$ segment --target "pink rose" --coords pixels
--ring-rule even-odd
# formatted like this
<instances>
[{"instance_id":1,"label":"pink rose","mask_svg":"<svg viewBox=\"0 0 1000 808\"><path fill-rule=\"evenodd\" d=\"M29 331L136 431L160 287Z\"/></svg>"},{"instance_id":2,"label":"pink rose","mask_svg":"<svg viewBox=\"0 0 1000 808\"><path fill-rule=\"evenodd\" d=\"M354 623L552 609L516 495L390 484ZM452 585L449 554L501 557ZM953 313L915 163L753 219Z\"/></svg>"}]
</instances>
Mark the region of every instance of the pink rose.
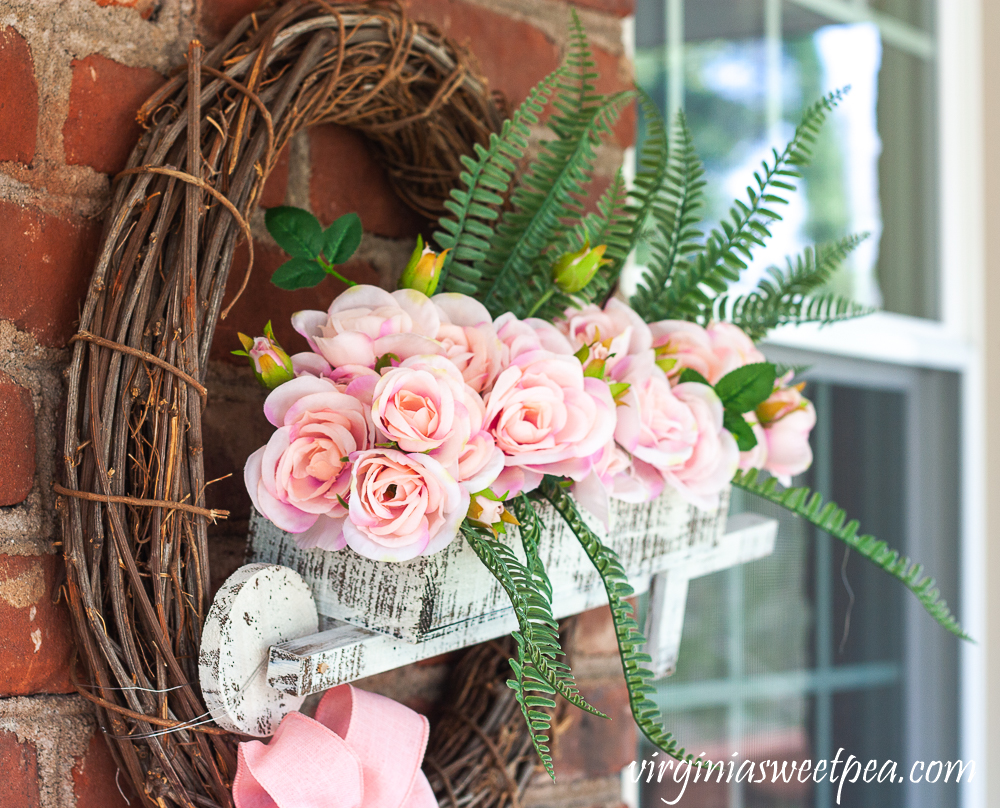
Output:
<instances>
[{"instance_id":1,"label":"pink rose","mask_svg":"<svg viewBox=\"0 0 1000 808\"><path fill-rule=\"evenodd\" d=\"M752 468L761 469L765 467L768 455L766 434L755 413L744 413L744 418L750 425L758 443L751 449L740 454L739 469L744 470Z\"/></svg>"},{"instance_id":2,"label":"pink rose","mask_svg":"<svg viewBox=\"0 0 1000 808\"><path fill-rule=\"evenodd\" d=\"M466 384L459 370L445 356L412 356L395 368L387 369L374 387L372 405L372 417L375 425L389 441L395 441L403 452L428 452L447 468L457 462L472 434L480 432L483 423L484 407L478 394Z\"/></svg>"},{"instance_id":3,"label":"pink rose","mask_svg":"<svg viewBox=\"0 0 1000 808\"><path fill-rule=\"evenodd\" d=\"M482 430L469 439L458 459L458 480L472 495L489 488L504 469L504 455L496 445L494 438L489 432Z\"/></svg>"},{"instance_id":4,"label":"pink rose","mask_svg":"<svg viewBox=\"0 0 1000 808\"><path fill-rule=\"evenodd\" d=\"M509 491L531 490L539 484L544 473L581 479L589 473L592 466L591 456L610 440L615 428L615 404L607 384L601 380L584 377L582 367L576 358L535 349L518 355L509 367L501 373L486 400L486 427L505 456L505 466L520 469L521 474L501 475L493 489L509 484Z\"/></svg>"},{"instance_id":5,"label":"pink rose","mask_svg":"<svg viewBox=\"0 0 1000 808\"><path fill-rule=\"evenodd\" d=\"M630 384L618 414L618 424L615 434L616 441L637 459L653 467L692 504L705 509L717 507L719 493L730 480L737 467L739 452L734 438L723 426L723 406L715 392L706 385L694 383L680 384L672 388L665 374L652 363L649 353L629 358L615 366L613 374L616 380Z\"/></svg>"},{"instance_id":6,"label":"pink rose","mask_svg":"<svg viewBox=\"0 0 1000 808\"><path fill-rule=\"evenodd\" d=\"M438 310L424 294L411 289L399 290L391 294L375 286L359 285L347 290L335 299L326 313L317 311L300 311L292 316L292 326L305 337L311 347L334 367L357 365L373 368L379 357L391 353L403 359L413 355L442 353L442 348L435 338L440 326Z\"/></svg>"},{"instance_id":7,"label":"pink rose","mask_svg":"<svg viewBox=\"0 0 1000 808\"><path fill-rule=\"evenodd\" d=\"M362 404L354 398L339 392L330 380L303 376L285 383L271 392L265 403L265 414L277 429L267 444L248 458L244 473L246 486L256 509L283 530L297 534L296 541L303 548L341 549L344 545L342 531L348 512L342 503L350 494L350 464L347 458L354 452L366 449L373 443L374 431Z\"/></svg>"},{"instance_id":8,"label":"pink rose","mask_svg":"<svg viewBox=\"0 0 1000 808\"><path fill-rule=\"evenodd\" d=\"M757 415L763 428L767 447L766 463L762 466L776 476L783 485L790 485L792 477L805 471L811 466L813 457L809 441L809 435L816 422L816 414L812 403L802 395L803 384L790 386L791 372L779 381L773 394L757 408Z\"/></svg>"},{"instance_id":9,"label":"pink rose","mask_svg":"<svg viewBox=\"0 0 1000 808\"><path fill-rule=\"evenodd\" d=\"M723 375L721 363L713 350L711 340L705 329L698 324L677 320L665 320L649 324L658 364L667 372L671 379L676 379L684 368L689 368L698 372L714 385Z\"/></svg>"},{"instance_id":10,"label":"pink rose","mask_svg":"<svg viewBox=\"0 0 1000 808\"><path fill-rule=\"evenodd\" d=\"M707 330L694 323L676 320L665 320L650 325L657 361L666 371L672 380L676 379L684 368L690 368L701 374L713 385L730 372L741 366L766 361L763 355L741 329L729 323L712 323Z\"/></svg>"},{"instance_id":11,"label":"pink rose","mask_svg":"<svg viewBox=\"0 0 1000 808\"><path fill-rule=\"evenodd\" d=\"M577 309L567 309L565 318L556 324L560 331L566 335L575 351L585 346L591 346L590 360L606 361L608 370L617 361L629 354L636 354L648 350L652 345L652 335L647 325L629 306L616 298L611 298L603 309L593 304Z\"/></svg>"},{"instance_id":12,"label":"pink rose","mask_svg":"<svg viewBox=\"0 0 1000 808\"><path fill-rule=\"evenodd\" d=\"M734 437L723 425L723 404L712 389L700 383L684 383L676 386L673 392L676 397L688 405L697 422L698 434L691 455L681 466L670 469L665 475L666 480L681 492L689 502L703 509L713 509L718 507L720 493L730 481L737 470L739 459L739 451Z\"/></svg>"},{"instance_id":13,"label":"pink rose","mask_svg":"<svg viewBox=\"0 0 1000 808\"><path fill-rule=\"evenodd\" d=\"M452 293L446 293L433 296L432 301L439 313L441 324L435 337L442 346L445 354L459 370L467 383L478 393L482 393L490 388L501 370L504 346L499 339L491 317L485 306L468 296Z\"/></svg>"},{"instance_id":14,"label":"pink rose","mask_svg":"<svg viewBox=\"0 0 1000 808\"><path fill-rule=\"evenodd\" d=\"M661 494L664 486L664 478L655 468L631 456L612 439L595 456L593 470L587 477L574 485L573 490L576 499L602 521L606 528L610 528L610 498L638 504L651 501Z\"/></svg>"},{"instance_id":15,"label":"pink rose","mask_svg":"<svg viewBox=\"0 0 1000 808\"><path fill-rule=\"evenodd\" d=\"M485 527L490 527L501 521L505 510L503 502L495 498L480 495L473 497L470 506L469 519Z\"/></svg>"},{"instance_id":16,"label":"pink rose","mask_svg":"<svg viewBox=\"0 0 1000 808\"><path fill-rule=\"evenodd\" d=\"M446 547L455 537L470 505L470 495L436 459L422 454L409 454L389 449L368 449L352 456L353 467L349 518L344 524L344 536L348 545L361 555L380 561L405 561L420 555L429 555Z\"/></svg>"},{"instance_id":17,"label":"pink rose","mask_svg":"<svg viewBox=\"0 0 1000 808\"><path fill-rule=\"evenodd\" d=\"M652 362L652 358L648 353L629 358L615 366L613 376L616 381L629 384L618 413L615 440L630 454L657 469L661 474L680 466L690 458L698 438L698 423L690 408L675 395L665 373Z\"/></svg>"},{"instance_id":18,"label":"pink rose","mask_svg":"<svg viewBox=\"0 0 1000 808\"><path fill-rule=\"evenodd\" d=\"M331 380L340 392L347 392L353 383L360 379L371 379L377 382L380 377L373 369L365 365L343 365L334 369L321 355L311 352L297 353L291 357L294 371L296 376L308 375Z\"/></svg>"},{"instance_id":19,"label":"pink rose","mask_svg":"<svg viewBox=\"0 0 1000 808\"><path fill-rule=\"evenodd\" d=\"M720 370L720 378L733 370L745 365L765 362L766 358L756 347L751 339L736 325L726 322L712 322L706 330L712 345L712 349L718 359ZM718 380L709 379L713 384Z\"/></svg>"},{"instance_id":20,"label":"pink rose","mask_svg":"<svg viewBox=\"0 0 1000 808\"><path fill-rule=\"evenodd\" d=\"M495 325L498 336L506 348L503 364L505 367L515 360L521 354L542 349L556 354L570 356L575 352L570 342L555 326L538 318L518 319L514 314L507 312L496 319Z\"/></svg>"}]
</instances>

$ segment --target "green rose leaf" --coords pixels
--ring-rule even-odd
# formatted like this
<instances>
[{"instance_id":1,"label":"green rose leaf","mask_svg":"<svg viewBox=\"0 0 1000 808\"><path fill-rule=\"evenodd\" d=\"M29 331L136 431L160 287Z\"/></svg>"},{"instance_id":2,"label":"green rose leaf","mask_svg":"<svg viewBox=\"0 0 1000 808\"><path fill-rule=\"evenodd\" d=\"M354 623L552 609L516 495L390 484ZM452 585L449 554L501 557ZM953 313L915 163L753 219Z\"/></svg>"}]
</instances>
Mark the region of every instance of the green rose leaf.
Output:
<instances>
[{"instance_id":1,"label":"green rose leaf","mask_svg":"<svg viewBox=\"0 0 1000 808\"><path fill-rule=\"evenodd\" d=\"M361 221L357 214L352 212L343 215L333 222L322 234L322 253L328 262L335 265L344 263L354 254L361 242L363 231Z\"/></svg>"},{"instance_id":2,"label":"green rose leaf","mask_svg":"<svg viewBox=\"0 0 1000 808\"><path fill-rule=\"evenodd\" d=\"M271 282L280 289L289 291L313 287L320 283L326 276L325 270L316 261L300 257L295 257L280 266L272 275Z\"/></svg>"},{"instance_id":3,"label":"green rose leaf","mask_svg":"<svg viewBox=\"0 0 1000 808\"><path fill-rule=\"evenodd\" d=\"M724 427L733 434L736 439L738 447L741 452L749 451L757 445L757 439L750 424L746 421L742 414L727 408L724 412Z\"/></svg>"},{"instance_id":4,"label":"green rose leaf","mask_svg":"<svg viewBox=\"0 0 1000 808\"><path fill-rule=\"evenodd\" d=\"M679 377L680 383L694 382L703 384L710 387L712 386L704 376L694 369L688 368L684 368Z\"/></svg>"},{"instance_id":5,"label":"green rose leaf","mask_svg":"<svg viewBox=\"0 0 1000 808\"><path fill-rule=\"evenodd\" d=\"M773 363L762 362L743 366L734 370L726 375L716 384L715 389L726 408L742 414L753 410L770 396L773 390L776 377L776 369Z\"/></svg>"},{"instance_id":6,"label":"green rose leaf","mask_svg":"<svg viewBox=\"0 0 1000 808\"><path fill-rule=\"evenodd\" d=\"M309 212L298 208L283 206L267 209L265 216L265 224L269 232L281 248L294 258L314 259L319 256L323 242L322 228L318 220Z\"/></svg>"}]
</instances>

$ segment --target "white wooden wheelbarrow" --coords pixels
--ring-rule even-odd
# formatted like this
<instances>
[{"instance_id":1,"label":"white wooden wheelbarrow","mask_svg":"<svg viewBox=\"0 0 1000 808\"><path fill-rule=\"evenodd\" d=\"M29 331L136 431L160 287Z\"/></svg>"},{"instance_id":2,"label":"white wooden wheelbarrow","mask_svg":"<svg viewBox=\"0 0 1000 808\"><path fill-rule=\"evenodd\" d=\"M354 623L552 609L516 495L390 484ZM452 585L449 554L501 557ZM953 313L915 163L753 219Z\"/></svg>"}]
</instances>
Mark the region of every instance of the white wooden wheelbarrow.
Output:
<instances>
[{"instance_id":1,"label":"white wooden wheelbarrow","mask_svg":"<svg viewBox=\"0 0 1000 808\"><path fill-rule=\"evenodd\" d=\"M461 535L441 553L403 563L375 562L349 551L299 550L293 538L255 513L251 520L248 560L218 591L204 626L200 659L201 686L214 721L232 731L261 737L273 734L282 718L312 693L507 634L518 627L504 592ZM592 520L591 526L618 554L637 593L651 591L646 630L654 678L670 674L676 665L689 579L769 555L773 550L778 522L747 513L727 519L727 501L715 512L699 511L670 489L655 501L641 506L613 502L610 532ZM558 514L548 505L536 505L544 526L540 552L553 588L553 613L558 619L607 603L604 587L581 547Z\"/></svg>"}]
</instances>

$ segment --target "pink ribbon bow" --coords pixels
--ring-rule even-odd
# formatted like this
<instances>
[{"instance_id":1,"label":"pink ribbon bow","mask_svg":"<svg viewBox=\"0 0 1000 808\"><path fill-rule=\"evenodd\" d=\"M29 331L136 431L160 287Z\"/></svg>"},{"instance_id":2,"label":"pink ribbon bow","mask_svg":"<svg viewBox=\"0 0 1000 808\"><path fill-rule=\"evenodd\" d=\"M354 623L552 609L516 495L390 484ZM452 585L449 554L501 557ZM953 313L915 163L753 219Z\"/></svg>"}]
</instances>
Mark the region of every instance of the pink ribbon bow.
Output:
<instances>
[{"instance_id":1,"label":"pink ribbon bow","mask_svg":"<svg viewBox=\"0 0 1000 808\"><path fill-rule=\"evenodd\" d=\"M437 801L420 767L428 739L429 723L425 717L388 698L357 689L345 684L326 692L317 709L315 720L295 711L285 717L268 745L258 741L240 743L233 792L237 808L437 808Z\"/></svg>"}]
</instances>

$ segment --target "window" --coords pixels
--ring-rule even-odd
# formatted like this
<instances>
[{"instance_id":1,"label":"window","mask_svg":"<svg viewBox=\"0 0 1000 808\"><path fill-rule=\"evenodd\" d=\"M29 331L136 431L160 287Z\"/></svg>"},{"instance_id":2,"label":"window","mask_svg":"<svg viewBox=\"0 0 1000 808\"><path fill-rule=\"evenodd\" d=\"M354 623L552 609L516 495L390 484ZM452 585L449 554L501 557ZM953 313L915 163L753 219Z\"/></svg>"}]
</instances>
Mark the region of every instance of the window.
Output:
<instances>
[{"instance_id":1,"label":"window","mask_svg":"<svg viewBox=\"0 0 1000 808\"><path fill-rule=\"evenodd\" d=\"M820 420L813 434L814 467L800 480L839 502L865 529L925 563L973 636L981 616L975 609L982 536L977 444L979 365L976 326L965 313L975 280L976 219L962 199L975 193L975 166L967 136L977 119L961 77L976 69L962 43L977 33L960 3L947 3L949 14L929 0L638 0L635 24L636 79L666 113L684 110L715 195L706 201L705 222L712 226L741 192L761 157L787 142L805 105L829 91L850 83L851 91L826 125L811 165L767 248L757 253L743 283L752 287L765 269L810 244L865 230L872 235L834 280L833 288L882 310L869 318L832 327L777 330L763 347L770 360L809 367L805 377ZM660 683L658 697L669 727L694 754L705 750L712 759L770 760L832 759L839 747L861 759L897 760L901 773L917 760L980 759L982 729L975 705L983 689L975 648L958 642L934 625L904 588L830 538L754 498L734 496L733 508L768 513L782 522L772 557L691 582L678 672ZM720 808L825 808L836 804L836 786L771 783L726 783L686 793L679 805ZM845 785L841 804L856 806L983 806L982 773L973 785ZM653 807L678 792L644 785L640 804Z\"/></svg>"}]
</instances>

